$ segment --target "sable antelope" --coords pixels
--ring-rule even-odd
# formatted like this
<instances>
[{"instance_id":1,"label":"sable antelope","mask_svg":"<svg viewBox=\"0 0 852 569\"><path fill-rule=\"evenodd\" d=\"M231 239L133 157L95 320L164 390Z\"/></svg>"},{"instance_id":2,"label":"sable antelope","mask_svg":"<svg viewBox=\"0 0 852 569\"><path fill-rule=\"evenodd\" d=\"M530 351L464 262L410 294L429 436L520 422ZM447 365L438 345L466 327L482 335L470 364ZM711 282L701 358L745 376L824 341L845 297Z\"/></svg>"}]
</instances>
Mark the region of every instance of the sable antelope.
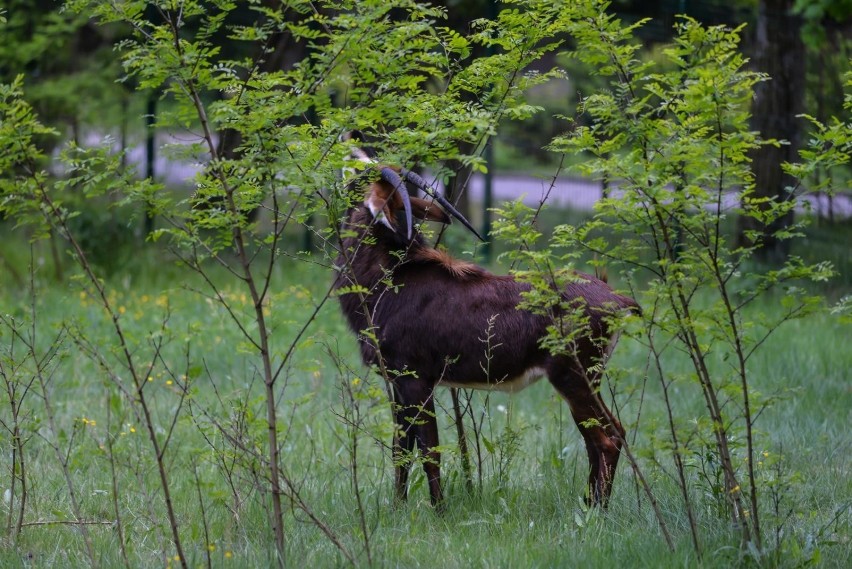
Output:
<instances>
[{"instance_id":1,"label":"sable antelope","mask_svg":"<svg viewBox=\"0 0 852 569\"><path fill-rule=\"evenodd\" d=\"M517 309L522 293L531 287L510 276L495 275L474 264L458 260L430 246L412 226L413 218L449 224L451 214L476 234L471 224L417 175L409 171L374 165L379 178L368 183L362 175L363 202L352 207L347 214L336 282L342 310L359 341L362 358L367 365L377 365L391 382L395 422L401 431L394 439L395 485L397 499L406 500L410 466L405 459L417 446L422 456L432 504L439 505L442 499L439 446L433 391L437 386L517 391L545 376L567 402L586 445L590 466L589 482L590 502L605 505L609 497L625 431L595 393L604 364L618 337L608 327L607 316L625 310L639 310L634 300L614 293L604 281L581 273L561 291L562 297L586 315L584 332L575 340L573 354L553 355L539 344L554 318ZM426 199L408 195L403 178L431 195L442 207ZM492 318L492 347L487 367L482 339ZM373 163L361 153L362 160Z\"/></svg>"}]
</instances>

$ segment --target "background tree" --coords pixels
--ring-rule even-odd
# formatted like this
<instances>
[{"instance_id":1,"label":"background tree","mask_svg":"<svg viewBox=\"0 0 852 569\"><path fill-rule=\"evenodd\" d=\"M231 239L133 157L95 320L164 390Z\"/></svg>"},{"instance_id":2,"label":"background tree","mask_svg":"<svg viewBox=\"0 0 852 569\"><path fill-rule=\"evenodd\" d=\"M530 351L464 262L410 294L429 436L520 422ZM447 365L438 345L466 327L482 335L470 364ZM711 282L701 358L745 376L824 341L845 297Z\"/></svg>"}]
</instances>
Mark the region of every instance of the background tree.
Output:
<instances>
[{"instance_id":1,"label":"background tree","mask_svg":"<svg viewBox=\"0 0 852 569\"><path fill-rule=\"evenodd\" d=\"M794 0L761 0L759 4L755 38L753 48L754 68L769 75L770 80L756 85L755 90L751 124L764 138L779 140L780 144L766 145L755 149L753 157L756 198L762 200L787 201L790 197L788 189L793 187L795 180L783 173L782 164L796 160L801 143L803 123L799 116L804 110L805 66L804 44L801 37L801 18L793 12ZM790 248L784 232L792 223L795 212L791 211L765 225L759 218L739 216L739 242L744 245L755 238L745 234L758 229L764 246L758 250L758 256L768 261L781 262L789 255Z\"/></svg>"},{"instance_id":2,"label":"background tree","mask_svg":"<svg viewBox=\"0 0 852 569\"><path fill-rule=\"evenodd\" d=\"M122 36L122 28L118 26L99 28L85 16L62 8L62 4L51 0L7 0L4 4L7 20L2 30L3 40L0 44L0 81L10 83L17 74L25 74L26 95L28 100L45 123L58 128L64 137L79 141L84 124L108 125L110 120L117 122L124 90L116 81L120 68L112 53L113 44ZM48 148L59 142L58 138L45 137L39 141Z\"/></svg>"},{"instance_id":3,"label":"background tree","mask_svg":"<svg viewBox=\"0 0 852 569\"><path fill-rule=\"evenodd\" d=\"M808 114L812 116L821 124L826 124L832 116L838 117L844 115L844 75L850 71L850 58L852 54L852 0L797 0L793 9L803 19L802 36L805 45L807 62L806 69L807 78L805 107ZM836 220L835 204L837 195L850 186L849 181L852 176L852 169L847 165L833 165L831 171L819 167L801 182L820 187L826 180L833 179L835 184L828 187L818 202L817 223L823 218L832 223ZM818 130L812 125L808 125L809 133Z\"/></svg>"}]
</instances>

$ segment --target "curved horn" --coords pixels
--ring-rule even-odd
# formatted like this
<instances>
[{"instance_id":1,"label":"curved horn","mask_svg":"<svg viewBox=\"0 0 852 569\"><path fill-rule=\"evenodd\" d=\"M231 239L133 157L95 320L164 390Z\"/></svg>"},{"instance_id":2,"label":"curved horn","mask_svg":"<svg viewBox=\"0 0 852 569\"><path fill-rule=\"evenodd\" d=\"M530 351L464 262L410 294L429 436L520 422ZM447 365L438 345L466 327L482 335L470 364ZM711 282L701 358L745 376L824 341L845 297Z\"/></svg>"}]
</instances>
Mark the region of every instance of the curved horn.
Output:
<instances>
[{"instance_id":1,"label":"curved horn","mask_svg":"<svg viewBox=\"0 0 852 569\"><path fill-rule=\"evenodd\" d=\"M401 167L400 172L406 180L412 183L427 192L431 189L426 181L420 176L416 173Z\"/></svg>"},{"instance_id":2,"label":"curved horn","mask_svg":"<svg viewBox=\"0 0 852 569\"><path fill-rule=\"evenodd\" d=\"M417 174L409 170L402 168L401 173L407 181L411 182L433 198L449 213L457 219L482 242L486 240L477 232L469 221L446 199L429 186L423 178Z\"/></svg>"},{"instance_id":3,"label":"curved horn","mask_svg":"<svg viewBox=\"0 0 852 569\"><path fill-rule=\"evenodd\" d=\"M388 167L381 167L380 174L381 179L391 184L396 192L399 194L403 202L404 209L407 228L407 238L411 239L412 225L413 221L411 204L409 195L404 182L394 170Z\"/></svg>"}]
</instances>

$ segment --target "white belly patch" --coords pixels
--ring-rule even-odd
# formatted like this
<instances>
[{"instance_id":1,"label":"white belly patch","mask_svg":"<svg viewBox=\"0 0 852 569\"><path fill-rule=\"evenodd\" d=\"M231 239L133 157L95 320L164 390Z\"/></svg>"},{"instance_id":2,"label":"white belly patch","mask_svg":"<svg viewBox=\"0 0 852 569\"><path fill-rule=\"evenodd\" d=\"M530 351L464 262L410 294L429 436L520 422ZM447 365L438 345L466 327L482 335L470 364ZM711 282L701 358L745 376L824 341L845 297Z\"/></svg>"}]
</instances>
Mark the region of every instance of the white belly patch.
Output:
<instances>
[{"instance_id":1,"label":"white belly patch","mask_svg":"<svg viewBox=\"0 0 852 569\"><path fill-rule=\"evenodd\" d=\"M513 393L518 392L535 383L545 375L545 369L538 367L533 367L514 377L509 378L505 378L491 382L460 382L448 380L441 380L437 386L464 389L491 390Z\"/></svg>"}]
</instances>

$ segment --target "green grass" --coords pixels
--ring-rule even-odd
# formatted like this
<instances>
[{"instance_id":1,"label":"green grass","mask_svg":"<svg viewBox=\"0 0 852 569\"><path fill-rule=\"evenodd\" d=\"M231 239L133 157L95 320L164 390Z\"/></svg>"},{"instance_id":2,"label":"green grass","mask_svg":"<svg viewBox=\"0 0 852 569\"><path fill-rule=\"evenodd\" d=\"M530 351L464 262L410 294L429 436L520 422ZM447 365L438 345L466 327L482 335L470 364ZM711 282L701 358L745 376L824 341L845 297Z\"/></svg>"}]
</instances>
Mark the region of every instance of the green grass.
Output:
<instances>
[{"instance_id":1,"label":"green grass","mask_svg":"<svg viewBox=\"0 0 852 569\"><path fill-rule=\"evenodd\" d=\"M647 459L653 452L669 468L665 449L654 448L665 417L657 382L648 378L639 426L629 433L674 538L677 550L669 553L650 508L626 462L622 459L610 509L588 511L581 503L587 466L584 447L564 403L544 381L515 396L475 394L476 413L486 412L485 433L495 452L483 448L483 480L472 493L465 488L457 455L448 394L440 392L438 416L443 444L446 511L439 515L430 506L422 472L415 467L408 504L393 504L391 464L386 449L389 414L378 379L365 376L354 343L333 299L325 304L286 368L279 389L283 464L308 506L365 566L367 559L352 481L349 431L338 416L346 411L343 385L355 386L365 421L358 439L358 476L372 559L378 567L516 567L727 567L749 563L736 548L735 533L715 511L705 482L695 467L689 471L704 554L700 563L693 550L679 493L671 478ZM240 401L248 407L246 437L262 451L265 440L264 405L257 361L223 310L190 289L204 288L198 278L173 265L157 250L144 250L135 257L130 271L114 273L106 283L140 367L150 360L158 337L167 340L146 387L162 439L178 413L165 458L189 566L205 566L208 547L215 567L274 566L263 470L229 447L204 412L228 425ZM759 419L759 444L771 456L761 466L769 480L775 459L787 485L778 486L784 540L777 550L769 481L763 494L765 566L793 567L808 563L817 549L821 567L851 566L850 537L852 386L848 326L824 313L781 327L752 362L753 387L763 395L781 396ZM75 278L56 283L48 249L36 248L37 329L41 354L46 352L65 323L74 333L65 335L50 371L49 394L84 519L109 522L115 519L107 439L113 440L118 502L132 566L175 566L158 477L141 422L116 387L129 385L108 319ZM53 440L40 394L33 391L24 399L28 483L26 522L71 520L68 490L49 442ZM330 268L287 260L276 271L269 311L275 355L280 359L331 281ZM17 541L0 535L0 566L87 566L88 562L81 534L70 525L25 526ZM303 512L285 513L288 565L324 568L346 564L345 559ZM613 365L623 370L616 387L624 421L635 426L648 353L637 341L623 339ZM101 567L122 566L116 528L111 525L88 526ZM7 271L0 294L2 313L29 318L27 291ZM676 387L685 423L703 410L693 385L683 382ZM13 237L5 241L4 258L13 261L26 282L27 248ZM9 433L1 427L0 487L9 489L11 457ZM112 380L73 339L83 335L118 374ZM0 326L0 355L21 359L21 346ZM239 314L250 315L251 306L234 283L223 285ZM190 397L183 402L172 376L190 376ZM820 251L843 251L827 232L820 235ZM0 418L9 425L8 396L0 398ZM194 471L198 475L205 514L202 518ZM229 483L225 467L240 459ZM844 293L842 283L829 290L833 297ZM342 370L333 363L330 352L345 363ZM8 504L0 510L5 527ZM760 309L773 311L771 298ZM24 369L16 379L30 378Z\"/></svg>"}]
</instances>

